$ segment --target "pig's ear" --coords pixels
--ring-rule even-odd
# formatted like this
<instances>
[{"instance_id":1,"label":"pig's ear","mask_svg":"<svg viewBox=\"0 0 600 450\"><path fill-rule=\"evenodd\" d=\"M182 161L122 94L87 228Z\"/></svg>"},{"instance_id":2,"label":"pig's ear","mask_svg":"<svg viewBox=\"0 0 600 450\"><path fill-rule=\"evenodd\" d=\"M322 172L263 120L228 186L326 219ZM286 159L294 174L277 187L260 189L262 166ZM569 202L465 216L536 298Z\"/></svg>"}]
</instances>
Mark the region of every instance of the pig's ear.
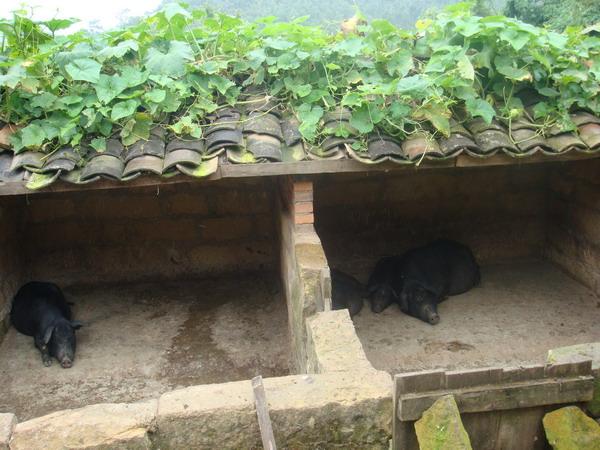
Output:
<instances>
[{"instance_id":1,"label":"pig's ear","mask_svg":"<svg viewBox=\"0 0 600 450\"><path fill-rule=\"evenodd\" d=\"M46 345L48 344L50 340L55 327L56 326L52 325L48 327L47 327L44 333L43 340L44 345Z\"/></svg>"},{"instance_id":2,"label":"pig's ear","mask_svg":"<svg viewBox=\"0 0 600 450\"><path fill-rule=\"evenodd\" d=\"M83 326L85 325L80 321L76 320L72 320L70 323L72 328L75 330L77 330Z\"/></svg>"},{"instance_id":3,"label":"pig's ear","mask_svg":"<svg viewBox=\"0 0 600 450\"><path fill-rule=\"evenodd\" d=\"M366 287L366 294L367 298L371 296L379 289L381 285L379 284L373 284Z\"/></svg>"}]
</instances>

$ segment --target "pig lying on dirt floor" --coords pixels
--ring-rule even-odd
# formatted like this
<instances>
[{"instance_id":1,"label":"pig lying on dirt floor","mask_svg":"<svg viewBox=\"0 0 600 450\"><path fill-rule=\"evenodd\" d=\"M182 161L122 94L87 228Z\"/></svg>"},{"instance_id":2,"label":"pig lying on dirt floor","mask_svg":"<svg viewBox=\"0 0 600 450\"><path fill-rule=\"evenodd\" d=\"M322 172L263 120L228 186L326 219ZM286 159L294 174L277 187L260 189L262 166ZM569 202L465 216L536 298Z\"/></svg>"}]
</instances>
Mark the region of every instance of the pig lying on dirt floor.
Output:
<instances>
[{"instance_id":1,"label":"pig lying on dirt floor","mask_svg":"<svg viewBox=\"0 0 600 450\"><path fill-rule=\"evenodd\" d=\"M351 317L352 317L360 312L363 306L364 299L366 296L366 291L363 285L353 277L338 270L332 268L331 272L332 292L332 308L334 310L347 308Z\"/></svg>"},{"instance_id":2,"label":"pig lying on dirt floor","mask_svg":"<svg viewBox=\"0 0 600 450\"><path fill-rule=\"evenodd\" d=\"M69 368L73 365L76 347L75 331L82 326L81 322L72 320L71 310L61 290L55 284L46 282L30 282L21 287L14 298L10 316L12 323L17 330L26 335L34 337L35 346L40 350L44 366L50 366L52 357L56 358L63 368Z\"/></svg>"},{"instance_id":3,"label":"pig lying on dirt floor","mask_svg":"<svg viewBox=\"0 0 600 450\"><path fill-rule=\"evenodd\" d=\"M380 312L392 303L398 303L403 312L433 325L438 323L440 319L437 310L437 305L449 296L462 294L480 283L480 272L471 250L465 245L449 240L437 240L429 244L409 250L404 255L383 258L378 262L369 280L368 290L371 300L371 307L374 312Z\"/></svg>"}]
</instances>

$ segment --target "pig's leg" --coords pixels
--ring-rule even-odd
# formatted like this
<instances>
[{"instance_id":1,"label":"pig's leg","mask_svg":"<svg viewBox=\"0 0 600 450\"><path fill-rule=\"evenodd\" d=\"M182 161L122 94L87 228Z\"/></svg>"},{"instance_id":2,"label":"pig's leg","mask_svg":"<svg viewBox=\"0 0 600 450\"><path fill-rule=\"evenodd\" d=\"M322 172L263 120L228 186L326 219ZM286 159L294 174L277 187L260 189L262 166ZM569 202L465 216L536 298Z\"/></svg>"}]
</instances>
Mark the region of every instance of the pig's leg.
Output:
<instances>
[{"instance_id":1,"label":"pig's leg","mask_svg":"<svg viewBox=\"0 0 600 450\"><path fill-rule=\"evenodd\" d=\"M44 366L49 367L52 363L51 356L50 356L48 348L46 344L44 344L43 339L37 336L34 338L35 344L35 346L40 350L42 359Z\"/></svg>"}]
</instances>

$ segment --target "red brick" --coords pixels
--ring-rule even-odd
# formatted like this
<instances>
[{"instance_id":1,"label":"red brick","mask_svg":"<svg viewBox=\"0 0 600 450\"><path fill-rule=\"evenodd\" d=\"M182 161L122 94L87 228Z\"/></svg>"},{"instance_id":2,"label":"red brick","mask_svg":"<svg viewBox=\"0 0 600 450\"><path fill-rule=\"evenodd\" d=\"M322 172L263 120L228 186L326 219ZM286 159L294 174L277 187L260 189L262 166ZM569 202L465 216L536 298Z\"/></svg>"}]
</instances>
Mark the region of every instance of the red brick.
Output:
<instances>
[{"instance_id":1,"label":"red brick","mask_svg":"<svg viewBox=\"0 0 600 450\"><path fill-rule=\"evenodd\" d=\"M296 202L294 206L296 214L297 213L312 213L313 211L313 203L311 202Z\"/></svg>"},{"instance_id":2,"label":"red brick","mask_svg":"<svg viewBox=\"0 0 600 450\"><path fill-rule=\"evenodd\" d=\"M294 182L294 191L296 192L300 192L313 191L313 183L310 181L298 181Z\"/></svg>"},{"instance_id":3,"label":"red brick","mask_svg":"<svg viewBox=\"0 0 600 450\"><path fill-rule=\"evenodd\" d=\"M314 214L310 213L311 214L302 213L304 214L296 214L295 217L295 224L313 224L314 222Z\"/></svg>"},{"instance_id":4,"label":"red brick","mask_svg":"<svg viewBox=\"0 0 600 450\"><path fill-rule=\"evenodd\" d=\"M313 201L313 192L312 190L310 191L300 191L295 193L294 200L297 201Z\"/></svg>"}]
</instances>

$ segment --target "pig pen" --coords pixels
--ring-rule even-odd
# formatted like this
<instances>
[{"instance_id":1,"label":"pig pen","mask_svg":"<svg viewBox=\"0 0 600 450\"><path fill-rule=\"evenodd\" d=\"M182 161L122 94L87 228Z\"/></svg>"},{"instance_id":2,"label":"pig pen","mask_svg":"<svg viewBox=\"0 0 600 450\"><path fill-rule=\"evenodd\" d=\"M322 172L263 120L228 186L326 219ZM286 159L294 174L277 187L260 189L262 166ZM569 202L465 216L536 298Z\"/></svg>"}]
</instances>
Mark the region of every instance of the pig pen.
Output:
<instances>
[{"instance_id":1,"label":"pig pen","mask_svg":"<svg viewBox=\"0 0 600 450\"><path fill-rule=\"evenodd\" d=\"M44 367L32 339L9 328L0 346L0 411L15 412L21 421L58 410L105 402L128 402L157 397L164 392L187 386L248 379L257 375L278 376L290 374L287 312L278 269L279 249L276 210L275 182L264 179L218 184L180 184L173 186L76 192L47 193L2 199L3 249L0 262L3 271L2 308L5 317L17 286L28 280L49 280L62 286L69 301L73 302L74 317L86 323L77 333L78 345L74 367L65 371L55 360L51 368Z\"/></svg>"},{"instance_id":2,"label":"pig pen","mask_svg":"<svg viewBox=\"0 0 600 450\"><path fill-rule=\"evenodd\" d=\"M355 328L368 359L375 368L393 374L442 368L447 370L498 366L502 367L544 362L547 351L552 348L600 340L600 159L579 162L401 171L394 173L320 175L314 182L315 227L324 247L329 266L353 275L365 283L378 258L402 252L440 237L454 239L470 246L481 267L482 281L480 286L461 296L451 297L439 305L440 324L433 326L403 314L395 304L380 314L372 313L367 302L361 312L353 318Z\"/></svg>"}]
</instances>

